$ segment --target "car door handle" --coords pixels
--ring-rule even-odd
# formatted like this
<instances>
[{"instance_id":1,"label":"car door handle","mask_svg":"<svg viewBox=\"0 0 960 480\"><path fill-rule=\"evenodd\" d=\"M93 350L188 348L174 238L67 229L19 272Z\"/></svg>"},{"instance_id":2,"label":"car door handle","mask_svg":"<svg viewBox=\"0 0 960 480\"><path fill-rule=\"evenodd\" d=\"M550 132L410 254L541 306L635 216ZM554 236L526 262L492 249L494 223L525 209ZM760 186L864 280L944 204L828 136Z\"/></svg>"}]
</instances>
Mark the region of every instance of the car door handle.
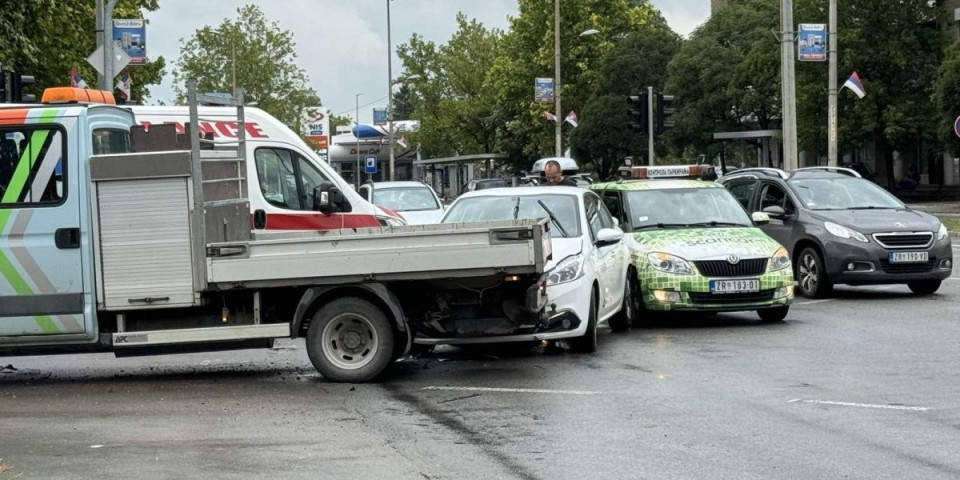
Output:
<instances>
[{"instance_id":1,"label":"car door handle","mask_svg":"<svg viewBox=\"0 0 960 480\"><path fill-rule=\"evenodd\" d=\"M58 249L71 249L80 247L80 229L75 227L76 228L63 228L55 230L55 244Z\"/></svg>"}]
</instances>

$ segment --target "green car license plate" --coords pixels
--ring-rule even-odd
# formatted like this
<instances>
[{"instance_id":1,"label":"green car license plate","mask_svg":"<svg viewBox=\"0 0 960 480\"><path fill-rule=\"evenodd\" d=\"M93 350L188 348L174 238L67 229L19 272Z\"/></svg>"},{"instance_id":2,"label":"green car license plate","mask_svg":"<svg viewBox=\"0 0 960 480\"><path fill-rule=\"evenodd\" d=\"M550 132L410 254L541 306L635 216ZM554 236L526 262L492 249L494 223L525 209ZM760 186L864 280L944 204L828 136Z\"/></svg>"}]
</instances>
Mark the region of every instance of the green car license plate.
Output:
<instances>
[{"instance_id":1,"label":"green car license plate","mask_svg":"<svg viewBox=\"0 0 960 480\"><path fill-rule=\"evenodd\" d=\"M710 280L710 288L711 292L716 294L733 293L755 292L759 291L759 279L742 279L738 280Z\"/></svg>"}]
</instances>

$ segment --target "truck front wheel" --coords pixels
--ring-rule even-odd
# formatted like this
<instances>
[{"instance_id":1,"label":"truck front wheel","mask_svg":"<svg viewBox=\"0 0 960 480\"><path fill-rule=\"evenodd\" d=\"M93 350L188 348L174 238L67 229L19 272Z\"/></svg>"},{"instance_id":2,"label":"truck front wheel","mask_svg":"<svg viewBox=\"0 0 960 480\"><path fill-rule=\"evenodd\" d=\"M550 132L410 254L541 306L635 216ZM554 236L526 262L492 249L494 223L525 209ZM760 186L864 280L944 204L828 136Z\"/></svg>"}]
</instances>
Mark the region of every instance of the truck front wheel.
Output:
<instances>
[{"instance_id":1,"label":"truck front wheel","mask_svg":"<svg viewBox=\"0 0 960 480\"><path fill-rule=\"evenodd\" d=\"M373 304L360 298L348 297L332 301L319 309L313 317L306 338L306 345L309 358L317 370L329 381L357 383L371 381L381 374L393 359L394 341L394 329L382 311Z\"/></svg>"}]
</instances>

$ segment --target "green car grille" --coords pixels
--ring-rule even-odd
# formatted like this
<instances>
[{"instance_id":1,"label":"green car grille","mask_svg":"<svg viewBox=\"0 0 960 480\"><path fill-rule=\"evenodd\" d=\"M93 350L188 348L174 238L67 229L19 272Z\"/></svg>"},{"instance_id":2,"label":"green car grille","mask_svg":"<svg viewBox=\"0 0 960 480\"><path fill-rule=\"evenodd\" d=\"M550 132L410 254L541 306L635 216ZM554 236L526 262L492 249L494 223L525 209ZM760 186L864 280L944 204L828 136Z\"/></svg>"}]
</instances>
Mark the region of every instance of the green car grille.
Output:
<instances>
[{"instance_id":1,"label":"green car grille","mask_svg":"<svg viewBox=\"0 0 960 480\"><path fill-rule=\"evenodd\" d=\"M733 264L725 260L694 261L694 263L701 274L708 277L725 277L756 276L764 274L766 270L768 258L760 258L758 259L745 259Z\"/></svg>"}]
</instances>

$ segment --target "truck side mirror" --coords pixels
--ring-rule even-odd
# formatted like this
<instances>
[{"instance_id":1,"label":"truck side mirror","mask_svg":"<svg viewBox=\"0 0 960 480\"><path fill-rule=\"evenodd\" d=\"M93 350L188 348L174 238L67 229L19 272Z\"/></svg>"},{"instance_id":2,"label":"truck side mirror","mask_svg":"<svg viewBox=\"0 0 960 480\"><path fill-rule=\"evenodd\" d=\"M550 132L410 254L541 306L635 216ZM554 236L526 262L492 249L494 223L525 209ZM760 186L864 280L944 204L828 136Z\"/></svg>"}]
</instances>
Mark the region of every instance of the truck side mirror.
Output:
<instances>
[{"instance_id":1,"label":"truck side mirror","mask_svg":"<svg viewBox=\"0 0 960 480\"><path fill-rule=\"evenodd\" d=\"M313 190L313 209L322 213L328 214L336 212L348 212L352 210L349 206L349 202L345 198L342 192L331 182L325 181Z\"/></svg>"}]
</instances>

